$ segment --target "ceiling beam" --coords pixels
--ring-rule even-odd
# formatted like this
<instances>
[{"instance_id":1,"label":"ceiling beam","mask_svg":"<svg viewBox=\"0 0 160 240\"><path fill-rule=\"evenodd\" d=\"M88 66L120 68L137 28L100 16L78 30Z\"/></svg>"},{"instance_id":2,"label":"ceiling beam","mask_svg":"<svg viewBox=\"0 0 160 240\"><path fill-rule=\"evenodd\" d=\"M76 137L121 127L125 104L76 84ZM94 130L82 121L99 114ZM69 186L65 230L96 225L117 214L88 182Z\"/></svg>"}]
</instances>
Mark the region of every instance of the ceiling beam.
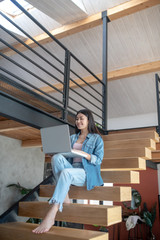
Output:
<instances>
[{"instance_id":1,"label":"ceiling beam","mask_svg":"<svg viewBox=\"0 0 160 240\"><path fill-rule=\"evenodd\" d=\"M68 36L97 26L103 23L102 22L101 12L96 14L95 14L84 19L73 23L68 25L65 25L49 32L53 35L58 39L60 39ZM107 10L108 12L108 17L111 21L131 14L153 6L159 4L160 2L159 0L131 0L124 3L114 7ZM33 38L41 44L45 44L50 42L53 41L48 35L44 33ZM15 52L9 48L6 48L1 50L2 52L8 56L15 54ZM15 48L22 52L26 50L26 47L19 43L14 45ZM32 48L36 47L37 45L31 40L29 39L24 42Z\"/></svg>"},{"instance_id":2,"label":"ceiling beam","mask_svg":"<svg viewBox=\"0 0 160 240\"><path fill-rule=\"evenodd\" d=\"M112 21L117 19L134 13L145 9L153 6L156 5L160 4L160 1L158 0L129 0L131 1L126 1L126 2L116 6L112 8L107 10L110 21Z\"/></svg>"},{"instance_id":3,"label":"ceiling beam","mask_svg":"<svg viewBox=\"0 0 160 240\"><path fill-rule=\"evenodd\" d=\"M153 72L160 71L160 61L154 61L156 62L152 62L138 65L116 70L109 72L108 73L108 81L116 80L134 76L148 73ZM92 85L94 84L98 84L98 82L95 78L91 76L88 76L83 78L86 82ZM40 90L42 90L47 93L51 92L55 92L56 91L52 88L48 86L45 87L40 88ZM76 81L79 85L83 87L87 85L79 79L75 79L74 81ZM64 89L63 88L63 85L58 83L53 86L60 90ZM72 88L74 88L79 87L76 84L70 81L70 87ZM99 78L102 79L102 73L95 75ZM40 94L38 91L37 92Z\"/></svg>"},{"instance_id":4,"label":"ceiling beam","mask_svg":"<svg viewBox=\"0 0 160 240\"><path fill-rule=\"evenodd\" d=\"M115 80L138 75L145 74L152 72L155 72L160 70L160 61L153 61L155 62L151 62L142 64L129 67L123 68L124 69L119 69L114 71L108 72L108 80Z\"/></svg>"}]
</instances>

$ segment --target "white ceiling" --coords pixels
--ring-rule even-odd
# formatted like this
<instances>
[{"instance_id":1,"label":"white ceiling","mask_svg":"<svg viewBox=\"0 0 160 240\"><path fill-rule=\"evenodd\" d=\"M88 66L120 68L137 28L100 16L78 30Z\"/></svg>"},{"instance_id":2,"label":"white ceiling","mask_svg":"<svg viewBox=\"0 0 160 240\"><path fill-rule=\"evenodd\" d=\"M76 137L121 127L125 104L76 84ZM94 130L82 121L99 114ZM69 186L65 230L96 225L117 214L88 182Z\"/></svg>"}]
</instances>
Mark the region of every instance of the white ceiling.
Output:
<instances>
[{"instance_id":1,"label":"white ceiling","mask_svg":"<svg viewBox=\"0 0 160 240\"><path fill-rule=\"evenodd\" d=\"M37 0L28 0L28 2L38 9L58 22L63 25L64 24L79 20L84 18L87 17L85 10L83 10L78 6L71 0L62 0L56 1L58 0L52 0L48 1L44 0L39 1Z\"/></svg>"},{"instance_id":2,"label":"white ceiling","mask_svg":"<svg viewBox=\"0 0 160 240\"><path fill-rule=\"evenodd\" d=\"M160 60L160 5L158 5L116 20L108 24L108 70L110 71L126 67L145 63ZM129 116L156 112L155 87L154 73L151 73L109 82L108 85L108 110L110 118L116 118L124 116ZM60 39L60 41L96 74L101 73L102 71L102 26L100 26ZM101 0L83 0L84 7L88 16L107 9L125 2L125 0L122 1L118 0L111 1ZM54 19L34 8L30 13L49 30L51 30L61 26L61 20L59 23L57 17ZM15 67L6 60L0 59L1 64L11 71L17 72L19 76L30 82L34 82L37 86L41 87L45 85L40 83L33 77L27 74ZM43 33L40 30L27 20L27 18L23 15L13 20L31 34L33 36ZM22 63L41 77L46 79L46 76L42 72L25 60L22 61L22 58L16 54L10 57L20 63ZM58 47L55 42L45 44L46 48L64 61L64 51ZM47 70L53 73L62 80L61 75L51 69L52 68L27 51L25 52L25 54L43 66ZM76 72L82 76L87 76L89 74L72 61L71 66ZM34 49L42 54L51 62L59 66L50 56L45 53L39 47ZM52 83L56 82L51 76L47 75L47 79ZM67 22L73 20L67 16ZM61 18L64 16L59 13L59 17ZM99 90L99 85L94 87ZM28 1L33 4L33 0ZM9 42L14 42L10 38ZM82 90L77 90L83 94ZM73 19L77 19L75 15Z\"/></svg>"}]
</instances>

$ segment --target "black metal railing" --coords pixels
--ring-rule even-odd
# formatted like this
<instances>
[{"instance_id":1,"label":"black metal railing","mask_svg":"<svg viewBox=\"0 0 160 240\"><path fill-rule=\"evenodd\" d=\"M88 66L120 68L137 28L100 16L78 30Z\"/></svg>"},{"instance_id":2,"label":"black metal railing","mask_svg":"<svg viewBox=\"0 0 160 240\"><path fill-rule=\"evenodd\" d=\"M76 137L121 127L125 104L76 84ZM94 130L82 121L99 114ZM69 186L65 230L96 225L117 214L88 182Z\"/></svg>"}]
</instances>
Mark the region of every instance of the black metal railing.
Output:
<instances>
[{"instance_id":1,"label":"black metal railing","mask_svg":"<svg viewBox=\"0 0 160 240\"><path fill-rule=\"evenodd\" d=\"M58 49L60 56L55 53L56 51L53 54L45 45L41 45L38 41L4 14L2 11L0 15L34 43L34 49L26 43L26 39L22 40L3 26L0 27L4 32L6 34L19 44L24 50L23 52L14 45L3 39L0 40L5 47L0 54L3 60L1 69L4 75L8 77L11 85L17 87L17 91L21 89L19 93L23 99L23 101L28 101L29 98L25 99L25 94L21 93L22 89L26 93L26 89L28 89L36 99L46 99L48 106L48 111L52 112L51 107L53 107L53 113L57 108L61 113L61 118L67 122L69 120L69 116L74 116L77 111L82 108L89 108L92 112L97 122L101 127L102 129L106 131L106 109L105 105L106 97L106 83L100 79L72 53L58 40L15 0L9 0L14 4L37 26L47 34L54 45L53 50ZM95 87L87 82L86 77L92 77L98 85L99 90ZM9 91L9 84L0 80L0 89L4 90L7 89L7 94ZM10 49L10 51L15 52L18 57L12 57L5 53L5 49ZM32 103L38 104L33 98ZM45 108L47 112L47 107L45 107Z\"/></svg>"},{"instance_id":2,"label":"black metal railing","mask_svg":"<svg viewBox=\"0 0 160 240\"><path fill-rule=\"evenodd\" d=\"M156 86L156 91L157 105L157 112L158 122L157 131L160 137L160 76L159 78L158 74L155 74Z\"/></svg>"},{"instance_id":3,"label":"black metal railing","mask_svg":"<svg viewBox=\"0 0 160 240\"><path fill-rule=\"evenodd\" d=\"M18 211L19 204L20 202L29 201L37 201L39 197L39 193L40 185L42 185L53 184L55 180L54 181L53 173L46 178L39 184L27 194L18 201L15 203L6 211L1 215L0 216L0 223L13 222L17 221Z\"/></svg>"}]
</instances>

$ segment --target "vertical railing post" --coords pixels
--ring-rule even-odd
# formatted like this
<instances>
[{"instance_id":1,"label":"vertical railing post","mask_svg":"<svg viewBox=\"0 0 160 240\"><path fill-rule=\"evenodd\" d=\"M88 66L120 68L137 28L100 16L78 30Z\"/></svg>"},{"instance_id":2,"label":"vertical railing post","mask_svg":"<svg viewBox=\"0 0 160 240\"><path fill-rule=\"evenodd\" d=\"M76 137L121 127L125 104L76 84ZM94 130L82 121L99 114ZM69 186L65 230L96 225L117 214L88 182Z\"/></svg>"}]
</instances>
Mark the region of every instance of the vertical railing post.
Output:
<instances>
[{"instance_id":1,"label":"vertical railing post","mask_svg":"<svg viewBox=\"0 0 160 240\"><path fill-rule=\"evenodd\" d=\"M157 131L160 136L160 107L159 100L160 100L159 97L160 99L159 88L160 79L158 75L159 74L155 74L156 86L156 90L157 104L157 110L158 124Z\"/></svg>"},{"instance_id":2,"label":"vertical railing post","mask_svg":"<svg viewBox=\"0 0 160 240\"><path fill-rule=\"evenodd\" d=\"M102 110L103 108L102 117L102 125L106 132L105 132L107 135L107 101L108 103L107 94L107 70L108 46L108 22L107 11L104 11L103 13L102 11L103 28L103 45L102 52L103 50L102 59L103 57L102 62L103 66L102 67L103 82L103 84L104 82L102 92L103 97L102 102L103 103Z\"/></svg>"},{"instance_id":3,"label":"vertical railing post","mask_svg":"<svg viewBox=\"0 0 160 240\"><path fill-rule=\"evenodd\" d=\"M68 110L67 107L68 109L69 95L69 88L70 72L70 52L67 50L65 50L65 60L64 75L64 79L63 94L63 117L62 115L63 120L67 121Z\"/></svg>"}]
</instances>

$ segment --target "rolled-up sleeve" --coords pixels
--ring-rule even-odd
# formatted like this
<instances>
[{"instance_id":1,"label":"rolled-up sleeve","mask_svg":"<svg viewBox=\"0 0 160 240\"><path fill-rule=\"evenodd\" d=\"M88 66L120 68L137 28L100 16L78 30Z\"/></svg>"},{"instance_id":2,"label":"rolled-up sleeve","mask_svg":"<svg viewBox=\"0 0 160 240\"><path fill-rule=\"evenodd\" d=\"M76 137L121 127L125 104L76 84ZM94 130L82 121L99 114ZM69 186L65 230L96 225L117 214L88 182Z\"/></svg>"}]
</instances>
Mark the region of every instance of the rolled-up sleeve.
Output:
<instances>
[{"instance_id":1,"label":"rolled-up sleeve","mask_svg":"<svg viewBox=\"0 0 160 240\"><path fill-rule=\"evenodd\" d=\"M90 162L95 165L100 165L102 162L104 154L104 147L103 138L102 140L101 136L98 136L95 143L95 147L93 153L89 155L91 155L91 159Z\"/></svg>"}]
</instances>

